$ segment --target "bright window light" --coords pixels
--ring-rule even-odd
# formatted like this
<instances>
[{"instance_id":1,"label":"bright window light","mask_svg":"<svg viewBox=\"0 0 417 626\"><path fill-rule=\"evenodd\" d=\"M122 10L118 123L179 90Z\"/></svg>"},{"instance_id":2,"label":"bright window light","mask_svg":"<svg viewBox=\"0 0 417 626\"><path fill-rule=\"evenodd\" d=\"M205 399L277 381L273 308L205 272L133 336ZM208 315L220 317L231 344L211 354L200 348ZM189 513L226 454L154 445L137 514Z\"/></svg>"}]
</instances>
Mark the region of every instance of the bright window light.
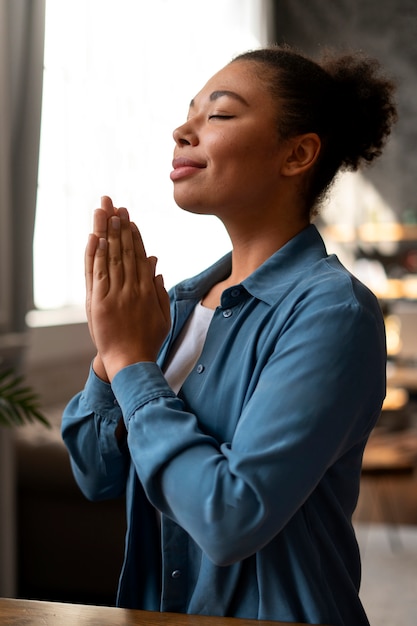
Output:
<instances>
[{"instance_id":1,"label":"bright window light","mask_svg":"<svg viewBox=\"0 0 417 626\"><path fill-rule=\"evenodd\" d=\"M126 206L142 232L148 254L159 257L158 271L162 272L168 287L206 267L229 249L229 240L217 218L190 215L178 208L172 198L172 184L169 178L173 147L172 130L185 120L189 102L210 76L238 53L263 44L263 0L212 0L208 3L194 0L47 0L44 87L39 180L34 247L34 281L35 303L38 310L82 306L84 301L84 276L83 259L86 240L91 228L93 210L99 206L101 195L111 195L116 206Z\"/></svg>"}]
</instances>

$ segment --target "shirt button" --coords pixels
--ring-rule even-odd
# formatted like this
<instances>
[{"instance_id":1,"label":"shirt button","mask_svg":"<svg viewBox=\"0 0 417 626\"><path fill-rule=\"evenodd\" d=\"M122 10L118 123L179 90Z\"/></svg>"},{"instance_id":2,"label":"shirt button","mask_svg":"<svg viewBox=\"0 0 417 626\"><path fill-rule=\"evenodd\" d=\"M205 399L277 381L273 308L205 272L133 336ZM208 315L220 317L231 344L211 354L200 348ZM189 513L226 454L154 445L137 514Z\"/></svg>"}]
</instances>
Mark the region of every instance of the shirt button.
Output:
<instances>
[{"instance_id":1,"label":"shirt button","mask_svg":"<svg viewBox=\"0 0 417 626\"><path fill-rule=\"evenodd\" d=\"M233 313L231 309L226 309L223 313L223 317L226 318L227 318L231 317Z\"/></svg>"},{"instance_id":2,"label":"shirt button","mask_svg":"<svg viewBox=\"0 0 417 626\"><path fill-rule=\"evenodd\" d=\"M203 364L198 364L196 370L198 374L200 374L204 371L205 367Z\"/></svg>"},{"instance_id":3,"label":"shirt button","mask_svg":"<svg viewBox=\"0 0 417 626\"><path fill-rule=\"evenodd\" d=\"M239 296L240 294L240 289L236 288L233 288L231 292L231 296L235 298Z\"/></svg>"},{"instance_id":4,"label":"shirt button","mask_svg":"<svg viewBox=\"0 0 417 626\"><path fill-rule=\"evenodd\" d=\"M177 579L181 577L181 571L179 570L174 570L173 572L172 570L171 576L173 579Z\"/></svg>"}]
</instances>

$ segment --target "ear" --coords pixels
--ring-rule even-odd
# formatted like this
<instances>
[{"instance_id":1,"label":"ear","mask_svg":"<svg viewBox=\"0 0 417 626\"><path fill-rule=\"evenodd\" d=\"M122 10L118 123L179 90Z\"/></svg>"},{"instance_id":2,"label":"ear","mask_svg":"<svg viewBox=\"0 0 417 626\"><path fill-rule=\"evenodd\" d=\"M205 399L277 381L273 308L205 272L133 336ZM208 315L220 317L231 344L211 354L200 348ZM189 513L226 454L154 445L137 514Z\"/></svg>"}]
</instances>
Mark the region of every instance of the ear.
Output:
<instances>
[{"instance_id":1,"label":"ear","mask_svg":"<svg viewBox=\"0 0 417 626\"><path fill-rule=\"evenodd\" d=\"M295 137L289 140L289 148L287 156L282 166L281 173L285 176L294 176L305 172L313 166L319 155L321 147L321 141L319 137L316 133L309 133Z\"/></svg>"}]
</instances>

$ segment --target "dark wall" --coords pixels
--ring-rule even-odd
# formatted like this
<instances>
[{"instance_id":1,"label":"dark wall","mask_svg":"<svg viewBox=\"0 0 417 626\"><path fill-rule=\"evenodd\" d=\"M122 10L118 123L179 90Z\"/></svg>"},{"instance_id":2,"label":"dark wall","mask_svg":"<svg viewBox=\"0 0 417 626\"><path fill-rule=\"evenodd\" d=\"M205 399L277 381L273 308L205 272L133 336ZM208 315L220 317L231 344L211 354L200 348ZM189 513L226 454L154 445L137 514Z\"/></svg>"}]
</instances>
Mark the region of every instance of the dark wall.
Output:
<instances>
[{"instance_id":1,"label":"dark wall","mask_svg":"<svg viewBox=\"0 0 417 626\"><path fill-rule=\"evenodd\" d=\"M275 42L295 45L314 57L318 57L322 48L331 46L342 50L358 49L379 59L389 75L397 81L399 119L383 155L373 166L364 172L396 212L401 221L417 223L417 0L273 0L274 10Z\"/></svg>"}]
</instances>

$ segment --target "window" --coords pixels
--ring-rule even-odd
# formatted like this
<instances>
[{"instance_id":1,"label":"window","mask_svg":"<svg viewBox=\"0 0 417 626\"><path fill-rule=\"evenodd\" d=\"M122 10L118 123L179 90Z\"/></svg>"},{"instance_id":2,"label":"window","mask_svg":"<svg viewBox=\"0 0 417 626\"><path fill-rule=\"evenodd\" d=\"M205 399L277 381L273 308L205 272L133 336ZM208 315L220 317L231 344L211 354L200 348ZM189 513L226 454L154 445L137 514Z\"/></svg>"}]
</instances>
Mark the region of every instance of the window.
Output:
<instances>
[{"instance_id":1,"label":"window","mask_svg":"<svg viewBox=\"0 0 417 626\"><path fill-rule=\"evenodd\" d=\"M84 300L83 254L87 236L91 229L93 209L99 206L101 194L111 195L116 206L126 206L142 231L147 251L159 258L158 270L163 273L167 287L199 271L222 255L230 247L227 236L215 218L194 216L181 211L172 200L172 185L169 179L173 147L172 130L184 121L190 99L213 73L228 62L235 53L264 44L266 0L211 0L207 2L191 0L47 0L44 87L38 196L34 248L34 287L36 308L82 307Z\"/></svg>"}]
</instances>

